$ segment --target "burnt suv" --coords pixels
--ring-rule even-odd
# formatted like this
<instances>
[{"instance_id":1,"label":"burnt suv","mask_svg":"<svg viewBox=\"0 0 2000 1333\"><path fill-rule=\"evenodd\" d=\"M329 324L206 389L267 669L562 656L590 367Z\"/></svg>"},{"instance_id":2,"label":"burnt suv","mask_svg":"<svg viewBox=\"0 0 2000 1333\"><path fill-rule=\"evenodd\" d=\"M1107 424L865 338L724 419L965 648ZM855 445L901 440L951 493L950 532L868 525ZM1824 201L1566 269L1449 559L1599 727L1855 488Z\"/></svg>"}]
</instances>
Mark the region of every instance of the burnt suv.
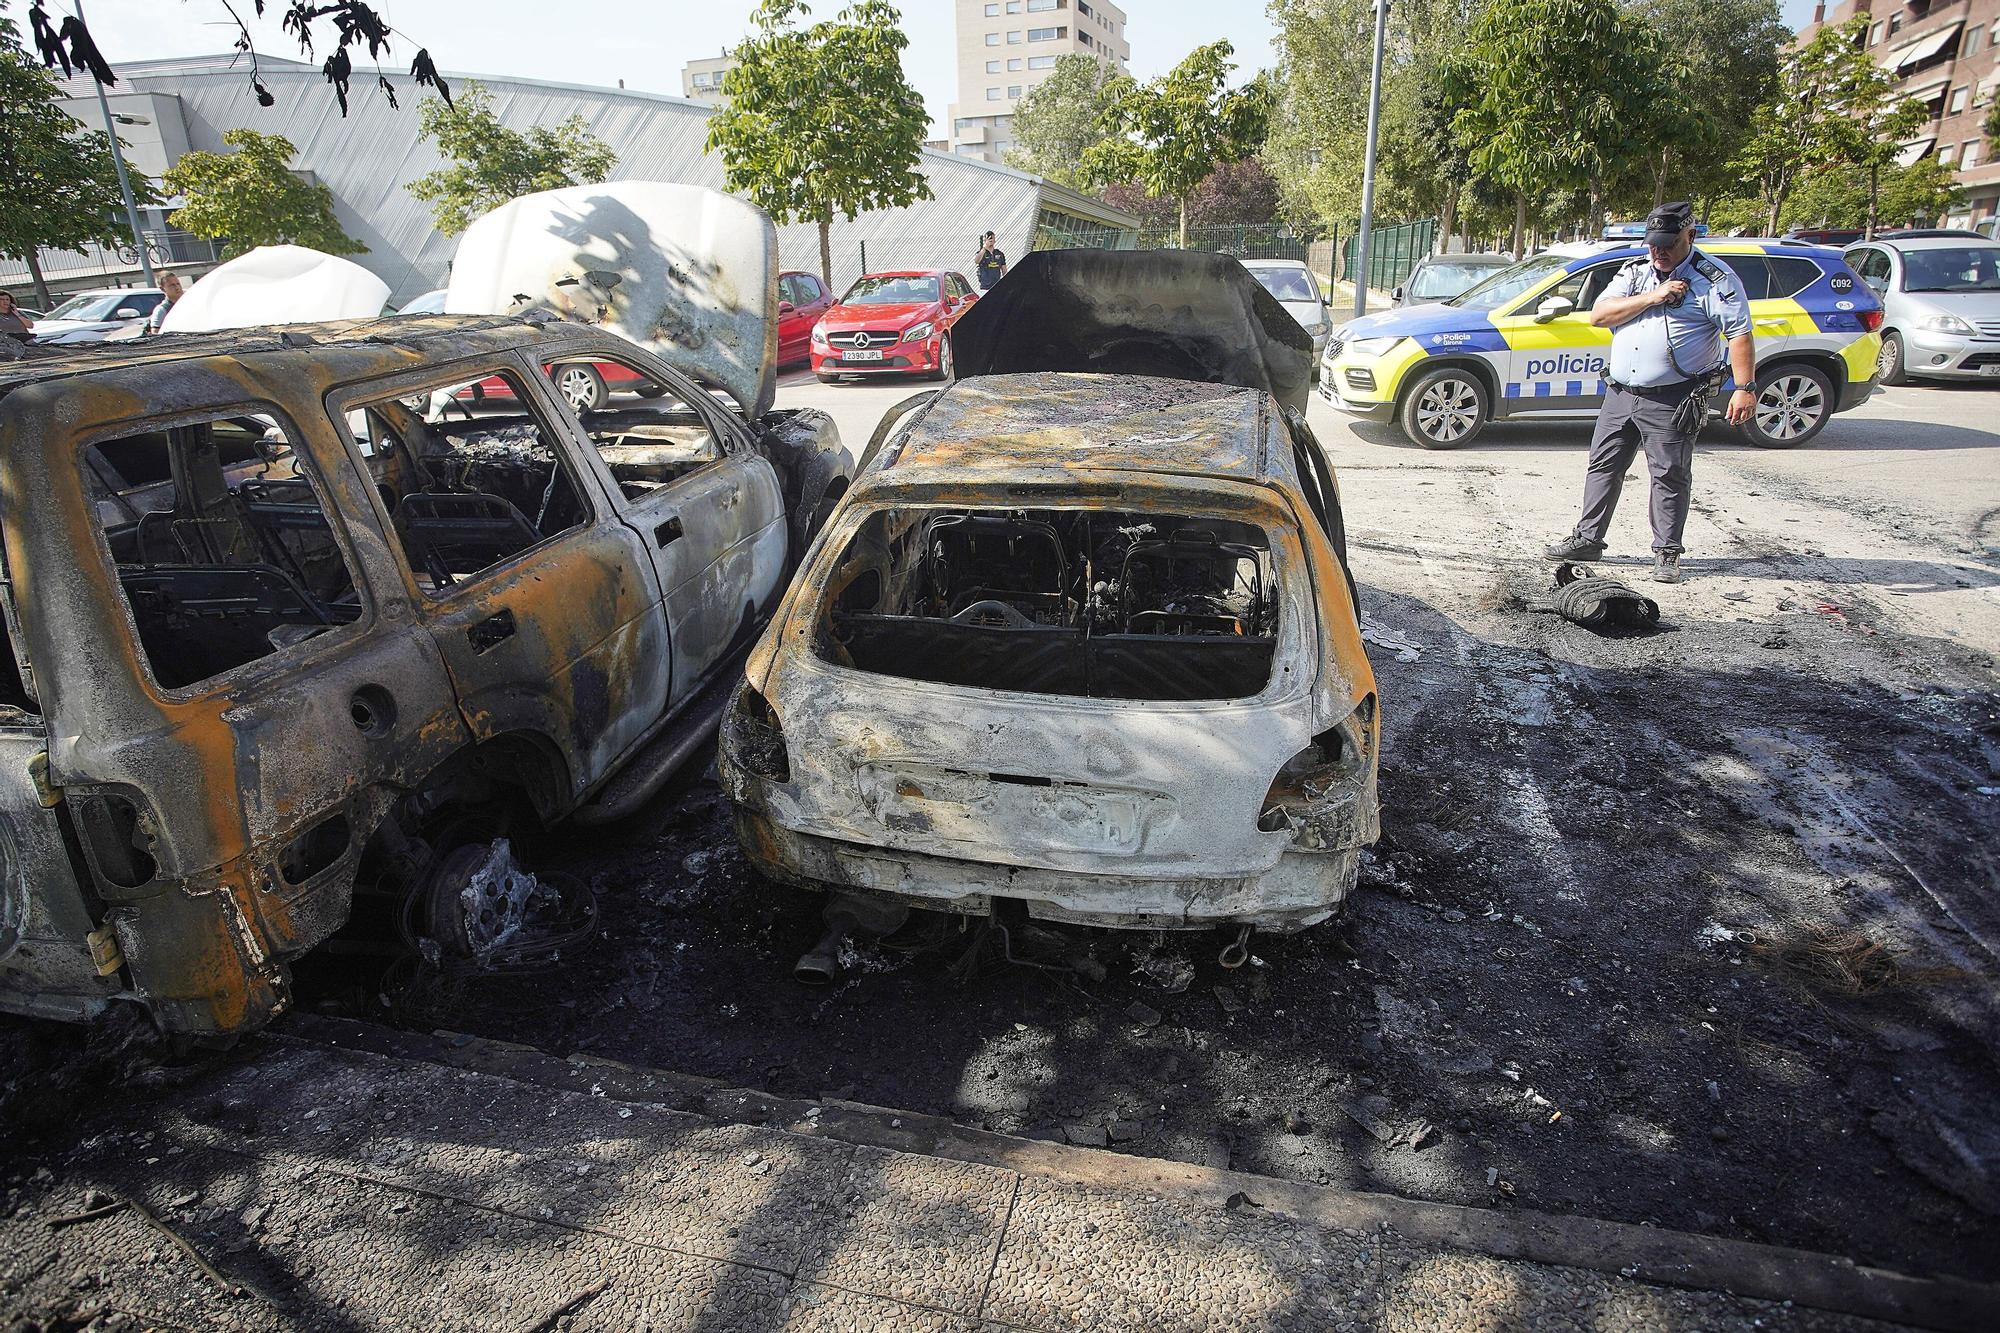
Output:
<instances>
[{"instance_id":1,"label":"burnt suv","mask_svg":"<svg viewBox=\"0 0 2000 1333\"><path fill-rule=\"evenodd\" d=\"M663 358L612 333L561 320L407 315L359 323L165 337L0 365L0 612L0 1009L82 1019L121 999L141 1004L169 1032L230 1033L259 1025L288 1003L290 962L343 925L365 895L448 951L476 940L480 923L451 921L482 861L450 855L453 820L512 803L544 820L614 818L636 809L712 728L747 646L775 604L811 524L852 468L824 414L769 412L769 375L751 375L733 407ZM576 415L551 381L565 364L624 366L649 396ZM715 277L733 307L760 280L775 317L775 243L761 270ZM699 339L706 308L697 292L675 297L687 336ZM498 410L466 391L498 377L510 391Z\"/></svg>"}]
</instances>

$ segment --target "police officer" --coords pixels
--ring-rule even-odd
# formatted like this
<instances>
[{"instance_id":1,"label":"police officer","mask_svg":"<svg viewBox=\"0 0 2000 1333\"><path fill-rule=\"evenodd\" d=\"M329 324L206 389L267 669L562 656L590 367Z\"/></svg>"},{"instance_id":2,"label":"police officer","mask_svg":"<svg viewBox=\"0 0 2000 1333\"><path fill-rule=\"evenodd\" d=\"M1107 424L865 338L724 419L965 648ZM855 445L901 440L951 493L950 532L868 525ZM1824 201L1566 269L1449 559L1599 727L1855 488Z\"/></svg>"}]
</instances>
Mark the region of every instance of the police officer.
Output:
<instances>
[{"instance_id":1,"label":"police officer","mask_svg":"<svg viewBox=\"0 0 2000 1333\"><path fill-rule=\"evenodd\" d=\"M1737 385L1724 412L1731 425L1748 421L1755 407L1752 323L1737 281L1726 268L1695 250L1690 204L1681 201L1656 208L1646 221L1647 256L1623 267L1597 299L1591 313L1592 325L1614 329L1605 393L1588 457L1582 518L1572 535L1546 548L1546 556L1560 561L1601 557L1625 473L1639 447L1644 447L1652 482L1650 515L1655 557L1653 580L1679 583L1683 534L1690 506L1692 453L1711 398L1727 372Z\"/></svg>"}]
</instances>

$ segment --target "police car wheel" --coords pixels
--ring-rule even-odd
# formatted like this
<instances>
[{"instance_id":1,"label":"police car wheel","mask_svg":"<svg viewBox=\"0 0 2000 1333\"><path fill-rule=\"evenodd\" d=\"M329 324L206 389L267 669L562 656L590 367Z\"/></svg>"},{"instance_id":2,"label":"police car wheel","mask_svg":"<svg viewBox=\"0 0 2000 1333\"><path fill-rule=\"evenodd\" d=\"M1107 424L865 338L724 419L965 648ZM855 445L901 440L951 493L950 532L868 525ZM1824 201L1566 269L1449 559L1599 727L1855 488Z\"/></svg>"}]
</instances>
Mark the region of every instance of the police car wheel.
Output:
<instances>
[{"instance_id":1,"label":"police car wheel","mask_svg":"<svg viewBox=\"0 0 2000 1333\"><path fill-rule=\"evenodd\" d=\"M1883 334L1878 358L1877 377L1879 383L1886 386L1898 386L1907 383L1904 346L1899 335L1891 332Z\"/></svg>"},{"instance_id":2,"label":"police car wheel","mask_svg":"<svg viewBox=\"0 0 2000 1333\"><path fill-rule=\"evenodd\" d=\"M1400 425L1408 438L1426 449L1449 449L1467 443L1484 427L1490 410L1485 386L1469 371L1446 367L1420 377L1402 401Z\"/></svg>"},{"instance_id":3,"label":"police car wheel","mask_svg":"<svg viewBox=\"0 0 2000 1333\"><path fill-rule=\"evenodd\" d=\"M1787 364L1761 371L1757 379L1757 395L1752 417L1741 430L1751 444L1767 448L1789 448L1803 445L1817 435L1832 413L1834 402L1832 385L1824 374L1808 366Z\"/></svg>"}]
</instances>

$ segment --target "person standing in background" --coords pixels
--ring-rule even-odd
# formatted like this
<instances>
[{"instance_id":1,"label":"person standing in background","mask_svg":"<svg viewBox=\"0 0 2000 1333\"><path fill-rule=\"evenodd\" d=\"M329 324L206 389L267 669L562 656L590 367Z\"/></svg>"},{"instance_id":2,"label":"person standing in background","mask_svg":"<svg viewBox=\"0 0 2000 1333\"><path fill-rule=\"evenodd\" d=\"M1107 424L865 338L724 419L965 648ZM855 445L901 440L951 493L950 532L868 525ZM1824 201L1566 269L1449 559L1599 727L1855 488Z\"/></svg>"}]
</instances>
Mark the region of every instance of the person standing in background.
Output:
<instances>
[{"instance_id":1,"label":"person standing in background","mask_svg":"<svg viewBox=\"0 0 2000 1333\"><path fill-rule=\"evenodd\" d=\"M983 234L975 263L978 283L982 292L990 290L1006 272L1008 265L1006 254L997 246L996 233L990 230Z\"/></svg>"}]
</instances>

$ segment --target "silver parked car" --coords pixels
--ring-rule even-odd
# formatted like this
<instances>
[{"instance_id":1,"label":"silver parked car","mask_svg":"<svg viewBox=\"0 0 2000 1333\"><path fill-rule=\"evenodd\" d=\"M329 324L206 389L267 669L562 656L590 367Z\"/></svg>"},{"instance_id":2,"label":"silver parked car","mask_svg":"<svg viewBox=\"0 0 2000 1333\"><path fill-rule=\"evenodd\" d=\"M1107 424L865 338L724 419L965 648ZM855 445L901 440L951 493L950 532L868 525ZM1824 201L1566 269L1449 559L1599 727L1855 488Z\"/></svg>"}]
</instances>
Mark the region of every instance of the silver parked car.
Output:
<instances>
[{"instance_id":1,"label":"silver parked car","mask_svg":"<svg viewBox=\"0 0 2000 1333\"><path fill-rule=\"evenodd\" d=\"M1246 259L1241 262L1258 284L1278 300L1313 339L1313 365L1315 375L1331 329L1329 305L1315 275L1306 263L1295 260L1271 259Z\"/></svg>"},{"instance_id":2,"label":"silver parked car","mask_svg":"<svg viewBox=\"0 0 2000 1333\"><path fill-rule=\"evenodd\" d=\"M1956 379L2000 379L2000 243L1962 234L1873 239L1847 248L1845 259L1864 283L1878 294L1885 308L1878 376L1880 384L1901 384L1916 376Z\"/></svg>"}]
</instances>

